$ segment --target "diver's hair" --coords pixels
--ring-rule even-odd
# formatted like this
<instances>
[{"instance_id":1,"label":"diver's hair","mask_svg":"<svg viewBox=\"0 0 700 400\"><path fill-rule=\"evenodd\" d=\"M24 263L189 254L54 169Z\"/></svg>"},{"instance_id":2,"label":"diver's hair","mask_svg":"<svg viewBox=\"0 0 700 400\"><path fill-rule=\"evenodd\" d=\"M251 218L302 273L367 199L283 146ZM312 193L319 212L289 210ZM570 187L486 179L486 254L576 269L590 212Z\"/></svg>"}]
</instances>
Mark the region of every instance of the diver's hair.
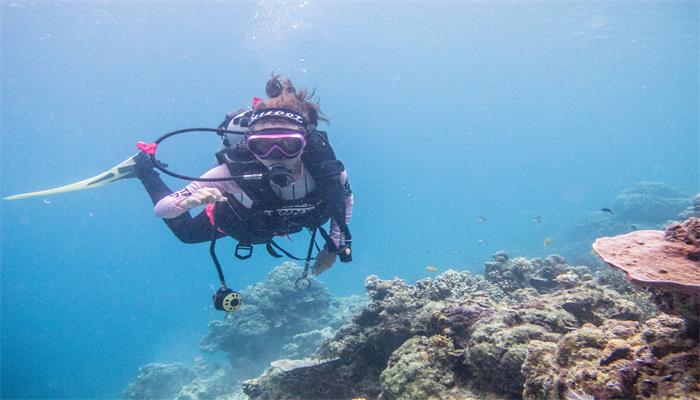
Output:
<instances>
[{"instance_id":1,"label":"diver's hair","mask_svg":"<svg viewBox=\"0 0 700 400\"><path fill-rule=\"evenodd\" d=\"M261 101L254 107L254 111L272 108L284 108L292 110L299 113L305 117L310 125L316 126L319 121L329 122L321 112L318 100L314 99L314 91L310 92L304 88L297 91L289 79L278 74L273 73L271 79L266 82L266 92L268 99Z\"/></svg>"}]
</instances>

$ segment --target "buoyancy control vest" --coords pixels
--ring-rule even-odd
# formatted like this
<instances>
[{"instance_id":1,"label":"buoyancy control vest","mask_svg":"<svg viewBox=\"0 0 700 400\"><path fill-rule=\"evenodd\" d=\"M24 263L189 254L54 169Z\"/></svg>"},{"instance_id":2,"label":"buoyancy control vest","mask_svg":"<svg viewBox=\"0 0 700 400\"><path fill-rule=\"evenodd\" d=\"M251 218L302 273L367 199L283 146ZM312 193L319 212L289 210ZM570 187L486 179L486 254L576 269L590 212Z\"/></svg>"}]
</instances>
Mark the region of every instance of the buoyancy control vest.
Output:
<instances>
[{"instance_id":1,"label":"buoyancy control vest","mask_svg":"<svg viewBox=\"0 0 700 400\"><path fill-rule=\"evenodd\" d=\"M349 231L345 222L345 198L351 194L348 183L342 183L340 175L344 169L342 162L337 160L333 150L328 141L327 133L309 127L306 136L306 146L301 157L304 166L315 182L316 187L302 198L294 200L284 200L274 193L267 177L267 168L254 157L250 151L240 144L234 144L219 151L216 155L218 163L226 165L235 182L252 201L252 206L246 207L232 195L227 194L227 201L217 204L213 210L213 218L218 229L231 236L244 246L267 243L274 237L298 232L305 228L314 229L324 225L331 216L339 225L346 238L349 239ZM229 131L231 124L246 125L246 110L239 110L230 114L222 124ZM328 246L335 247L333 243L326 238Z\"/></svg>"}]
</instances>

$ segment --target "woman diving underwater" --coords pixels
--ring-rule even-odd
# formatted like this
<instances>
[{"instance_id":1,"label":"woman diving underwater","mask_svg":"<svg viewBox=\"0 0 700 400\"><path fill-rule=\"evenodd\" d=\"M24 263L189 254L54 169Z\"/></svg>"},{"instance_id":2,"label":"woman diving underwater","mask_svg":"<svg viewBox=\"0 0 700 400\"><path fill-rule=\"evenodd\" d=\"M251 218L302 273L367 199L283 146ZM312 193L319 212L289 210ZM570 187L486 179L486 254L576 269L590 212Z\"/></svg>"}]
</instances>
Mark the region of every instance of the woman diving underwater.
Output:
<instances>
[{"instance_id":1,"label":"woman diving underwater","mask_svg":"<svg viewBox=\"0 0 700 400\"><path fill-rule=\"evenodd\" d=\"M285 236L308 228L312 237L309 247L303 277L297 281L297 288L309 285L307 275L317 230L326 241L316 258L311 273L319 274L332 266L337 256L343 263L352 261L351 237L348 225L352 214L353 198L345 168L335 155L324 132L316 129L321 117L320 108L306 89L297 91L288 79L274 76L266 84L267 100L255 99L252 108L229 114L219 128L224 131L224 149L216 153L219 164L178 191L170 191L153 167L169 172L155 161L154 151L142 145L142 152L134 158L136 173L154 203L156 216L160 217L180 240L186 243L211 242L210 250L221 281L221 287L213 297L215 308L234 312L240 304L240 295L227 288L214 249L216 239L229 235L238 241L235 254L240 259L250 258L254 244L264 244L271 255L282 258L278 251L296 259L273 241L275 236ZM240 133L243 139L237 143L229 143L230 132ZM204 205L206 209L193 218L188 210ZM330 219L330 232L326 232L322 226Z\"/></svg>"}]
</instances>

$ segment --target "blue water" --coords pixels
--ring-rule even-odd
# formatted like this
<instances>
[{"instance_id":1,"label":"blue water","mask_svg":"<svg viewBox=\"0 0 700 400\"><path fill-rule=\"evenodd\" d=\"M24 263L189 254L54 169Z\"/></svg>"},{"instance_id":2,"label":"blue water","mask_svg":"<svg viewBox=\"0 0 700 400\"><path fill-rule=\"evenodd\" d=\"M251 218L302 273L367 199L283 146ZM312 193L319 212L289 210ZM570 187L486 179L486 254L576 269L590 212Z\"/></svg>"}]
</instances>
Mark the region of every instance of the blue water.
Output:
<instances>
[{"instance_id":1,"label":"blue water","mask_svg":"<svg viewBox=\"0 0 700 400\"><path fill-rule=\"evenodd\" d=\"M91 3L1 2L2 144L2 196L60 185L97 174L135 153L134 143L178 128L217 125L228 111L249 104L253 95L262 96L271 71L285 73L299 87L314 87L331 124L327 127L335 150L347 167L356 202L352 224L355 254L353 264L339 264L321 277L334 295L361 293L365 275L399 276L411 282L426 276L425 265L479 271L495 250L531 257L547 255L542 239L573 225L579 215L606 206L617 193L639 181L663 181L690 193L699 191L698 2L495 3L326 2L297 0L281 2L97 2ZM151 203L135 179L96 190L2 203L2 398L117 398L142 364L155 361L187 361L197 353L197 345L210 319L222 317L210 307L211 287L218 282L205 245L181 245L152 213ZM277 263L260 248L248 262L233 261L231 240L218 249L230 282L239 289L258 281ZM198 173L210 167L214 145L204 139L201 148L176 159L187 172ZM303 249L307 237L298 234L291 248ZM530 222L538 214L544 218L542 225ZM185 182L169 179L174 189Z\"/></svg>"}]
</instances>

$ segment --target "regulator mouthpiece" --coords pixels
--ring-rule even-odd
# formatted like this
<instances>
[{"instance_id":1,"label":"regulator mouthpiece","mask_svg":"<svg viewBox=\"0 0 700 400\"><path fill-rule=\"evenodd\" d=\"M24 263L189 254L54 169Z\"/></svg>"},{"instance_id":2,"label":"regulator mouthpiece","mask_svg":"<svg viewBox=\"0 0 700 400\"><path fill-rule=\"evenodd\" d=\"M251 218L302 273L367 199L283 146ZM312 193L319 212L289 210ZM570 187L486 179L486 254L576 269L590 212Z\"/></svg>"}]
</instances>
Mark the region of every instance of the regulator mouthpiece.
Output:
<instances>
[{"instance_id":1,"label":"regulator mouthpiece","mask_svg":"<svg viewBox=\"0 0 700 400\"><path fill-rule=\"evenodd\" d=\"M283 187L291 185L293 181L292 171L287 167L283 165L273 165L270 169L270 180L279 186Z\"/></svg>"}]
</instances>

